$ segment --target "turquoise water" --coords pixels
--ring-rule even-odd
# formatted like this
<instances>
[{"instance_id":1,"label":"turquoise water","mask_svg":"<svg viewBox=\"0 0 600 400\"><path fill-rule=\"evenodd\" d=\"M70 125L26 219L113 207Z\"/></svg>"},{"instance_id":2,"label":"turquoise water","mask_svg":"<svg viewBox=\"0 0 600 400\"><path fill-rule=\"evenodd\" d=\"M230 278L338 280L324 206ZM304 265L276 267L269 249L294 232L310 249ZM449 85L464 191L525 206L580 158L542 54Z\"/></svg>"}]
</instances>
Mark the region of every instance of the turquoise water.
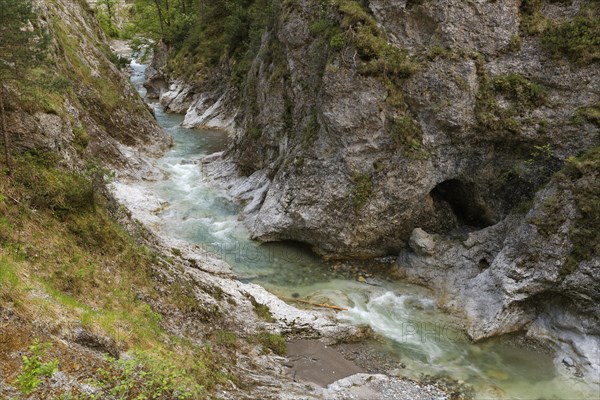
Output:
<instances>
[{"instance_id":1,"label":"turquoise water","mask_svg":"<svg viewBox=\"0 0 600 400\"><path fill-rule=\"evenodd\" d=\"M203 178L199 162L204 156L225 149L230 140L225 133L215 131L187 129L180 126L183 119L181 115L166 114L159 105L153 104L158 122L174 137L175 146L159 161L161 168L167 172L168 178L162 181L144 183L154 194L168 203L159 214L161 230L170 235L199 245L230 264L240 280L257 283L278 296L299 298L338 305L350 309L338 314L340 319L356 324L367 324L382 338L374 345L374 350L386 352L387 356L405 365L401 370L407 377L417 377L422 373L437 376L446 376L466 383L474 388L478 399L571 399L598 398L598 391L580 380L557 374L553 355L519 346L511 338L503 338L473 345L459 328L459 321L441 311L429 291L421 287L400 282L377 281L377 286L344 278L303 246L288 244L259 245L249 239L249 234L238 218L240 208L223 193L210 187ZM133 63L132 82L143 96L144 66Z\"/></svg>"}]
</instances>

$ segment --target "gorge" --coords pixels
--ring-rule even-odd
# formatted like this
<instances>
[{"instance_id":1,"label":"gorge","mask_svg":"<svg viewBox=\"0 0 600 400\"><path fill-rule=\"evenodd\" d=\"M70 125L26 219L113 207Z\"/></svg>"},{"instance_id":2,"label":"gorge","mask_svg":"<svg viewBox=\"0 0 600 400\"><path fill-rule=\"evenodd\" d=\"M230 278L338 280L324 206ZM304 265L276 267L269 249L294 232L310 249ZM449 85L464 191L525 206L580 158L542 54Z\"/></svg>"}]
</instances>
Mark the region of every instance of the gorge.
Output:
<instances>
[{"instance_id":1,"label":"gorge","mask_svg":"<svg viewBox=\"0 0 600 400\"><path fill-rule=\"evenodd\" d=\"M37 159L45 151L58 154L60 169L89 172L91 159L115 171L106 193L108 213L140 244L153 252L148 281L134 283L132 297L145 318L158 318L164 343L188 339L192 355L206 342L225 357L214 362L224 371L207 393L225 398L348 398L352 385L370 390L381 382L399 387L409 381L427 399L426 383L444 389L443 379L450 379L446 398L596 398L600 382L600 255L599 111L600 97L600 9L595 1L305 0L225 2L181 1L183 22L172 16L171 27L156 40L148 67L132 60L132 84L151 103L146 107L113 63L123 62L104 44L104 36L85 3L60 1L37 4L54 37L50 50L55 65L71 82L67 92L46 93L42 110L21 102L21 87L8 85L8 116L19 170L48 163ZM360 341L358 348L340 346L340 351L381 354L386 361L366 380L308 389L287 375L276 353L280 333L289 339L320 338L329 344ZM70 342L79 328L96 348L124 356L140 349L140 337L121 340L99 320L84 320L79 311L60 311L80 322L52 322L36 335ZM4 268L41 273L37 261L12 256L9 250L22 241L18 205L44 210L43 195L5 185L8 234L3 232ZM3 284L3 319L28 321L27 298L55 290L16 274L22 284ZM61 199L49 212L80 240L105 241L93 221L82 231L78 209L65 212ZM68 260L64 292L86 305L89 300L79 286L81 262ZM15 397L14 352L2 354L1 394ZM102 262L111 252L104 248L93 260L108 269L95 285L113 291L110 278L124 253ZM298 309L296 299L345 307L343 312ZM154 341L153 345L183 361L182 350ZM51 269L40 278L60 283L63 276ZM18 182L28 188L30 176L17 172ZM146 10L137 0L123 9ZM102 1L94 11L102 24ZM31 243L34 252L46 247Z\"/></svg>"}]
</instances>

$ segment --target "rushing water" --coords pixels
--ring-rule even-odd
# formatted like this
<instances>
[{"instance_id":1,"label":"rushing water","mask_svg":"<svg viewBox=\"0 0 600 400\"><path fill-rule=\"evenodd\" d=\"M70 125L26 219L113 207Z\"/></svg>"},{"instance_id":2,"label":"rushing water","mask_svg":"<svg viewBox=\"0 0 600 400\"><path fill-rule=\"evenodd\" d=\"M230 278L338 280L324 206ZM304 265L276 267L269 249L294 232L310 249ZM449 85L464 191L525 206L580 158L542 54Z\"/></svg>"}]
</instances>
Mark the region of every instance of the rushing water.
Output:
<instances>
[{"instance_id":1,"label":"rushing water","mask_svg":"<svg viewBox=\"0 0 600 400\"><path fill-rule=\"evenodd\" d=\"M332 303L350 309L339 314L340 318L356 324L366 324L381 336L381 340L373 344L374 349L405 365L404 376L415 377L422 373L437 376L446 376L466 383L474 388L479 399L570 399L597 398L597 391L577 379L558 374L553 355L545 352L531 350L509 339L499 339L477 344L471 344L452 318L438 309L430 293L424 288L400 282L377 281L375 286L344 278L303 247L286 244L259 245L249 239L249 235L238 219L239 207L220 192L210 187L203 180L199 160L204 156L224 149L228 142L227 134L219 132L181 128L182 116L165 113L159 105L153 104L158 122L174 137L175 145L160 161L160 165L169 175L164 181L146 183L147 187L167 204L159 214L161 230L175 237L198 244L231 264L239 279L260 284L273 293L283 297L296 297ZM144 66L133 62L132 82L143 97Z\"/></svg>"}]
</instances>

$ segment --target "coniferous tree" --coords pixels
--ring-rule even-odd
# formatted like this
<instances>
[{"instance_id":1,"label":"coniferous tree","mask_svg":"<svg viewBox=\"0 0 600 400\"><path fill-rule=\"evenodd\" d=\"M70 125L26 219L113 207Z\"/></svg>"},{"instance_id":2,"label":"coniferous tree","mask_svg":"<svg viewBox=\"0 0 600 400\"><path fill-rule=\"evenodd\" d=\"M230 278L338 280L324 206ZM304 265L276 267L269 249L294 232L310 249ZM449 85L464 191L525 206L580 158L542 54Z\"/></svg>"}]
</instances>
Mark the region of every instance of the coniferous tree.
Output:
<instances>
[{"instance_id":1,"label":"coniferous tree","mask_svg":"<svg viewBox=\"0 0 600 400\"><path fill-rule=\"evenodd\" d=\"M33 9L31 0L0 0L0 127L4 144L4 155L6 167L10 173L11 165L10 137L6 121L5 104L5 98L8 84L25 80L27 70L40 63L44 56L48 38L38 27L36 15Z\"/></svg>"}]
</instances>

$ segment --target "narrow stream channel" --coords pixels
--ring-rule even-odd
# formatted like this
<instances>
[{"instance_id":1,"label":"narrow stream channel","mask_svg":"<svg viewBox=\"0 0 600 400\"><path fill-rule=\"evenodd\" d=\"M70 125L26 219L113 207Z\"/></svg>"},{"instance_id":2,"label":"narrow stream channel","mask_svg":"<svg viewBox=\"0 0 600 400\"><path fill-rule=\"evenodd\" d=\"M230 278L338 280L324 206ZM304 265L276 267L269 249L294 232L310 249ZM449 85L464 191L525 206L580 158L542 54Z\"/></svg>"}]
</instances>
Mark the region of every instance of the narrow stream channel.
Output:
<instances>
[{"instance_id":1,"label":"narrow stream channel","mask_svg":"<svg viewBox=\"0 0 600 400\"><path fill-rule=\"evenodd\" d=\"M225 149L229 140L226 134L213 131L186 129L179 126L183 120L181 115L166 114L159 104L150 104L154 107L159 124L174 137L175 146L159 160L159 165L169 176L163 181L143 183L147 189L165 201L166 206L159 214L159 229L166 234L198 244L231 264L239 279L259 284L278 296L323 300L350 309L339 314L339 318L355 324L367 324L380 335L380 339L372 343L374 351L385 353L387 357L406 367L400 369L405 376L417 377L421 374L450 377L472 386L478 399L576 399L593 398L594 389L578 379L557 374L555 355L517 345L517 341L506 338L475 344L470 343L453 318L439 310L430 292L421 287L400 282L377 281L376 286L344 278L307 250L297 246L282 244L259 245L249 239L249 234L238 220L239 207L218 191L208 186L202 178L199 160L206 155ZM141 95L145 96L143 84L145 66L132 62L132 82Z\"/></svg>"}]
</instances>

